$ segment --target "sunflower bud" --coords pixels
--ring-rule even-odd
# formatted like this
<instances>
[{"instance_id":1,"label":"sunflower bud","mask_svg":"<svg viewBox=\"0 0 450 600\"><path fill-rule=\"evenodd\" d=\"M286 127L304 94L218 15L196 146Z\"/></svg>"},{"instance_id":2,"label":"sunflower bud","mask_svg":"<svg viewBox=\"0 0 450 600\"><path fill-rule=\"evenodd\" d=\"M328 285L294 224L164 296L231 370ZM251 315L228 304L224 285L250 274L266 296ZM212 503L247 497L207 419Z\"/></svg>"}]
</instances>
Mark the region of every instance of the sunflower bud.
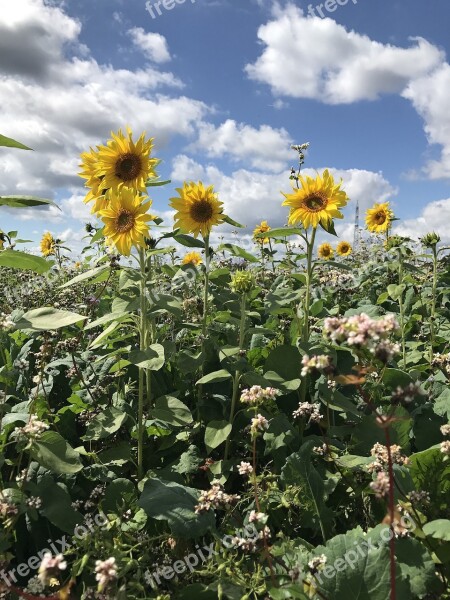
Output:
<instances>
[{"instance_id":1,"label":"sunflower bud","mask_svg":"<svg viewBox=\"0 0 450 600\"><path fill-rule=\"evenodd\" d=\"M250 292L255 287L255 283L253 275L248 271L237 271L232 275L231 280L230 286L233 291L239 294L246 294Z\"/></svg>"},{"instance_id":2,"label":"sunflower bud","mask_svg":"<svg viewBox=\"0 0 450 600\"><path fill-rule=\"evenodd\" d=\"M439 235L438 234L434 232L430 232L425 235L421 240L422 245L426 248L430 248L431 249L435 247L439 243L441 239Z\"/></svg>"},{"instance_id":3,"label":"sunflower bud","mask_svg":"<svg viewBox=\"0 0 450 600\"><path fill-rule=\"evenodd\" d=\"M392 235L394 236L389 236L384 245L386 250L391 250L391 249L400 247L406 240L404 237L397 235Z\"/></svg>"}]
</instances>

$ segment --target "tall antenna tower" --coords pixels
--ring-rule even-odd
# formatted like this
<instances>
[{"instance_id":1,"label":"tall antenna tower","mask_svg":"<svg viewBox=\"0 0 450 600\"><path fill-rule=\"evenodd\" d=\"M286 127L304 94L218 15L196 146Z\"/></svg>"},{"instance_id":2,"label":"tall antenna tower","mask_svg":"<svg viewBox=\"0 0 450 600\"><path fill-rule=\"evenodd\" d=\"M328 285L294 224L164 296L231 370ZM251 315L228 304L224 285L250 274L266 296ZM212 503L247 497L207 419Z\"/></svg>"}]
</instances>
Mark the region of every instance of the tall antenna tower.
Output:
<instances>
[{"instance_id":1,"label":"tall antenna tower","mask_svg":"<svg viewBox=\"0 0 450 600\"><path fill-rule=\"evenodd\" d=\"M356 251L359 241L359 202L357 199L356 204L355 212L354 233L353 246Z\"/></svg>"}]
</instances>

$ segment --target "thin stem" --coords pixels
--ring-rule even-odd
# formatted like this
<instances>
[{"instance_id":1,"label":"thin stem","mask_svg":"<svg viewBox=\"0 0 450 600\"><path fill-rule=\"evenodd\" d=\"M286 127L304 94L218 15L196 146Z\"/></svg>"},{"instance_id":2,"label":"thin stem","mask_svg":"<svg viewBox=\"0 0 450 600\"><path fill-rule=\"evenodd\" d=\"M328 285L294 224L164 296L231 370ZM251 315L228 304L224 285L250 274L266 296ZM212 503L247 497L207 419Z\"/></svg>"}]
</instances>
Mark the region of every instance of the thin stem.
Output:
<instances>
[{"instance_id":1,"label":"thin stem","mask_svg":"<svg viewBox=\"0 0 450 600\"><path fill-rule=\"evenodd\" d=\"M402 352L403 366L407 365L406 364L406 355L405 332L405 317L404 313L403 292L401 292L399 296L400 320L401 331L402 343ZM399 285L402 285L403 277L403 261L401 251L402 250L398 249L399 271Z\"/></svg>"},{"instance_id":2,"label":"thin stem","mask_svg":"<svg viewBox=\"0 0 450 600\"><path fill-rule=\"evenodd\" d=\"M245 334L246 306L246 296L244 292L241 299L240 331L239 336L239 347L240 351L244 350ZM241 375L239 370L237 370L233 382L233 388L229 422L232 426L234 418L236 405L239 393L239 389L240 377ZM230 442L230 435L226 441L224 460L227 460L229 454Z\"/></svg>"},{"instance_id":3,"label":"thin stem","mask_svg":"<svg viewBox=\"0 0 450 600\"><path fill-rule=\"evenodd\" d=\"M434 355L435 326L436 310L436 302L437 280L437 249L435 244L432 248L433 256L433 264L432 287L432 301L430 315L430 364L432 363Z\"/></svg>"},{"instance_id":4,"label":"thin stem","mask_svg":"<svg viewBox=\"0 0 450 600\"><path fill-rule=\"evenodd\" d=\"M146 327L146 280L145 251L141 248L139 248L140 282L140 314L139 333L140 351L145 350L146 338L147 334ZM144 369L139 366L139 383L138 406L138 479L141 480L143 476L143 452L144 430Z\"/></svg>"},{"instance_id":5,"label":"thin stem","mask_svg":"<svg viewBox=\"0 0 450 600\"><path fill-rule=\"evenodd\" d=\"M312 274L313 268L312 261L314 245L316 234L317 229L313 228L312 232L311 239L307 244L307 261L306 284L306 294L304 308L304 315L303 334L304 340L306 343L309 339L309 320L310 306L311 292Z\"/></svg>"},{"instance_id":6,"label":"thin stem","mask_svg":"<svg viewBox=\"0 0 450 600\"><path fill-rule=\"evenodd\" d=\"M205 246L205 266L204 289L203 307L202 326L202 333L201 348L203 356L203 364L205 359L205 342L207 330L208 307L209 293L209 281L210 259L210 255L209 234L204 238ZM198 394L197 417L200 422L200 405L203 393L203 387L201 383L198 387ZM203 374L203 365L200 368L200 378Z\"/></svg>"},{"instance_id":7,"label":"thin stem","mask_svg":"<svg viewBox=\"0 0 450 600\"><path fill-rule=\"evenodd\" d=\"M388 456L389 489L389 517L391 530L390 545L390 600L396 600L396 579L395 548L394 521L395 508L394 510L394 480L393 465L391 451L391 444L389 427L385 427L386 444Z\"/></svg>"}]
</instances>

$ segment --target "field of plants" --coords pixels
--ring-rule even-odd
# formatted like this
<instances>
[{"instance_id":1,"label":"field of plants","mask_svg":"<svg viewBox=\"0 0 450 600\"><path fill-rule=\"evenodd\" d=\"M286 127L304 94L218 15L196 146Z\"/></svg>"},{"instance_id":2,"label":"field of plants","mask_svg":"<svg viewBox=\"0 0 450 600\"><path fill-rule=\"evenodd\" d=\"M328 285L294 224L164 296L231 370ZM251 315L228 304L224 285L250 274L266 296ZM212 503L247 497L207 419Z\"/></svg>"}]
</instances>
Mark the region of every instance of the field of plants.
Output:
<instances>
[{"instance_id":1,"label":"field of plants","mask_svg":"<svg viewBox=\"0 0 450 600\"><path fill-rule=\"evenodd\" d=\"M364 230L351 241L337 239L334 224L350 201L342 184L327 170L312 177L302 175L307 145L293 146L299 169L287 170L285 190L274 190L286 212L286 227L272 229L266 221L254 226L252 246L240 241L241 224L234 222L211 182L186 181L168 201L176 215L172 224L152 215L152 188L170 183L160 175L151 140L126 129L81 155L81 172L92 213L80 261L48 231L41 238L41 256L21 250L20 231L0 231L0 599L133 600L244 600L249 599L402 600L450 598L450 255L435 231L416 241L394 235L396 217L388 202L376 204L364 214ZM0 197L0 209L23 211L52 202L37 197ZM217 241L222 223L236 230L233 242ZM0 135L0 145L21 149L23 145Z\"/></svg>"}]
</instances>

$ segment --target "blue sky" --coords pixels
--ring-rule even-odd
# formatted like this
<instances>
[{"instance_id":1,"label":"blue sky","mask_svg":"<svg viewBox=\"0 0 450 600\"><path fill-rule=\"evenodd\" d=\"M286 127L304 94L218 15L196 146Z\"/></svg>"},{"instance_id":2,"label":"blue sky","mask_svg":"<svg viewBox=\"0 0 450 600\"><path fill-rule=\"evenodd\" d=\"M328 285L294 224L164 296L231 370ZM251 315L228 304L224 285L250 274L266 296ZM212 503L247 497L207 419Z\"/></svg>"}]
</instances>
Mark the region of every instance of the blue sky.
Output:
<instances>
[{"instance_id":1,"label":"blue sky","mask_svg":"<svg viewBox=\"0 0 450 600\"><path fill-rule=\"evenodd\" d=\"M171 227L171 214L166 201L185 178L214 184L230 216L248 225L244 241L257 222L266 217L271 225L282 225L287 217L279 190L289 191L289 170L295 159L290 143L311 142L306 167L314 169L330 168L342 181L352 201L337 229L341 237L351 237L355 202L359 201L362 211L376 201L391 200L399 220L398 231L416 237L433 228L450 241L450 115L447 108L450 89L449 40L450 5L447 0L433 0L432 7L416 0L406 2L357 0L324 3L276 2L269 0L181 0L169 10L141 0L14 0L0 6L0 131L33 147L34 153L0 149L0 194L33 194L57 199L63 211L50 210L16 211L1 209L0 229L19 229L21 237L38 241L46 229L63 238L78 252L89 210L83 203L83 181L77 177L79 152L105 142L110 132L130 124L137 134L144 129L155 138L155 154L163 159L158 172L174 183L154 194L154 207Z\"/></svg>"}]
</instances>

